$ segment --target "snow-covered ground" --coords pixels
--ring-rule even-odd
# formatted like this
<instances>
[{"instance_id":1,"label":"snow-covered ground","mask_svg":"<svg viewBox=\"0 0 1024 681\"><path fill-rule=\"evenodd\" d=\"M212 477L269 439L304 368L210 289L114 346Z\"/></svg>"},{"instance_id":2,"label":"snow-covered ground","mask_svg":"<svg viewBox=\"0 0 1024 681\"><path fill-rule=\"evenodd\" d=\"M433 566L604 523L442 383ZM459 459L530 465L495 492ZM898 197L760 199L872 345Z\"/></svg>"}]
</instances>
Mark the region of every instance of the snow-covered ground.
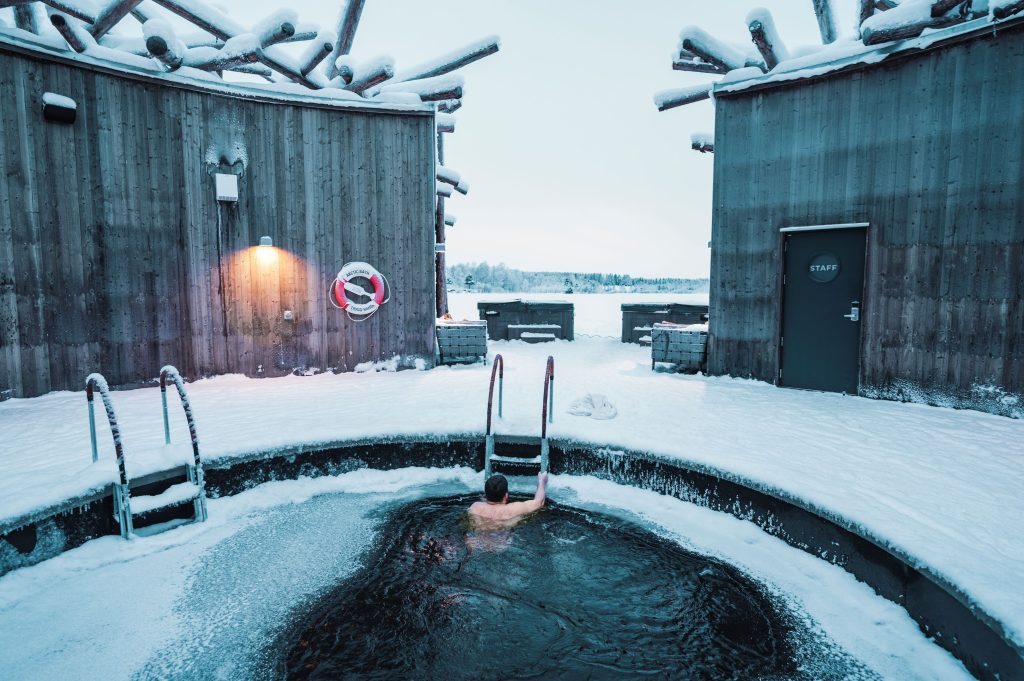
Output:
<instances>
[{"instance_id":1,"label":"snow-covered ground","mask_svg":"<svg viewBox=\"0 0 1024 681\"><path fill-rule=\"evenodd\" d=\"M674 457L765 488L858 527L921 567L959 586L972 602L1004 624L1010 640L1024 647L1024 536L1016 528L1024 514L1024 465L1024 422L980 413L784 389L753 381L651 372L648 348L618 343L619 305L635 296L551 296L576 302L578 341L531 345L518 342L494 342L489 347L505 357L505 419L496 422L498 432L538 433L544 359L550 353L556 360L556 414L549 435ZM412 371L256 379L228 376L189 383L205 459L285 447L367 437L483 433L489 366L476 365ZM0 464L0 519L17 516L116 479L110 433L100 424L101 461L91 464L84 394L66 392L0 403ZM178 408L171 413L176 445L163 447L159 390L155 388L114 393L131 476L188 460L187 430ZM616 419L598 421L565 413L571 401L589 393L605 394L619 411ZM475 298L455 295L451 304L455 316L476 317Z\"/></svg>"}]
</instances>

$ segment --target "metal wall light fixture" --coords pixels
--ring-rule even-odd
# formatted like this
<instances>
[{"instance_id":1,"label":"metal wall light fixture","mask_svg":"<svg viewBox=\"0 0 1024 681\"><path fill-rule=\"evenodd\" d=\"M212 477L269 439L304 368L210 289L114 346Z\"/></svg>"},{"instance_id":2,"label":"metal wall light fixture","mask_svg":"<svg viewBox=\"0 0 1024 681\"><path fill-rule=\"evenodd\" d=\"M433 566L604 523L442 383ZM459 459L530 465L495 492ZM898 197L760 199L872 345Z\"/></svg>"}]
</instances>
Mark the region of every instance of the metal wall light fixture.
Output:
<instances>
[{"instance_id":1,"label":"metal wall light fixture","mask_svg":"<svg viewBox=\"0 0 1024 681\"><path fill-rule=\"evenodd\" d=\"M77 103L71 98L51 92L45 92L42 97L42 110L44 119L48 121L61 123L72 124L75 122L77 113Z\"/></svg>"},{"instance_id":2,"label":"metal wall light fixture","mask_svg":"<svg viewBox=\"0 0 1024 681\"><path fill-rule=\"evenodd\" d=\"M274 247L272 239L268 234L260 237L258 245L255 249L255 253L256 261L261 268L268 268L273 266L277 263L278 257L278 250Z\"/></svg>"}]
</instances>

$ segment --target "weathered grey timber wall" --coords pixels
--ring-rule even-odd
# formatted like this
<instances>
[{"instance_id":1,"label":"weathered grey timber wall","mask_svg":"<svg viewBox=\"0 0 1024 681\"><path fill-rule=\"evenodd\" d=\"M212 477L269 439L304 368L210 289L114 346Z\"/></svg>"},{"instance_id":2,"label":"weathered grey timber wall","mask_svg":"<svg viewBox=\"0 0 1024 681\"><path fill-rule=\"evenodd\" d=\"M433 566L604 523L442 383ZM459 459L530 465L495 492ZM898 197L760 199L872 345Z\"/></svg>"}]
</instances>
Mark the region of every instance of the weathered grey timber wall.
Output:
<instances>
[{"instance_id":1,"label":"weathered grey timber wall","mask_svg":"<svg viewBox=\"0 0 1024 681\"><path fill-rule=\"evenodd\" d=\"M781 226L869 222L860 384L863 395L979 409L1024 417L1024 97L1024 34L1020 24L872 66L774 87L717 96L710 318L709 372L775 381L779 363Z\"/></svg>"},{"instance_id":2,"label":"weathered grey timber wall","mask_svg":"<svg viewBox=\"0 0 1024 681\"><path fill-rule=\"evenodd\" d=\"M434 165L434 118L426 111L345 110L327 105L253 100L125 74L0 44L0 390L27 397L59 389L80 389L88 372L102 371L113 384L130 385L155 378L164 363L174 364L188 377L234 372L270 376L305 368L351 370L357 363L400 355L433 358L434 290L433 259ZM328 301L328 286L343 263L369 261L389 279L393 297L368 321L354 324ZM72 126L43 121L41 96L50 90L78 101L78 119ZM212 172L239 174L239 203L217 203ZM254 249L262 234L272 236L275 249ZM284 310L294 311L294 322L283 319Z\"/></svg>"}]
</instances>

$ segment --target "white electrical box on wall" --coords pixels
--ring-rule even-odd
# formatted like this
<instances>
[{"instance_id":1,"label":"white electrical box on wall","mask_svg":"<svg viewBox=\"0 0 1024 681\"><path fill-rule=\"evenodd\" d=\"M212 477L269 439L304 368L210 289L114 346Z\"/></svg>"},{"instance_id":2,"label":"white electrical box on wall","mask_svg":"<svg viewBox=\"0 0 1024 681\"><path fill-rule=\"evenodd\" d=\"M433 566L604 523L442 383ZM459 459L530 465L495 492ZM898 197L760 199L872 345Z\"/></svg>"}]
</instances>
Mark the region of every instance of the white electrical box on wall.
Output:
<instances>
[{"instance_id":1,"label":"white electrical box on wall","mask_svg":"<svg viewBox=\"0 0 1024 681\"><path fill-rule=\"evenodd\" d=\"M215 176L217 200L224 202L238 202L238 179L236 175L230 174L217 173Z\"/></svg>"}]
</instances>

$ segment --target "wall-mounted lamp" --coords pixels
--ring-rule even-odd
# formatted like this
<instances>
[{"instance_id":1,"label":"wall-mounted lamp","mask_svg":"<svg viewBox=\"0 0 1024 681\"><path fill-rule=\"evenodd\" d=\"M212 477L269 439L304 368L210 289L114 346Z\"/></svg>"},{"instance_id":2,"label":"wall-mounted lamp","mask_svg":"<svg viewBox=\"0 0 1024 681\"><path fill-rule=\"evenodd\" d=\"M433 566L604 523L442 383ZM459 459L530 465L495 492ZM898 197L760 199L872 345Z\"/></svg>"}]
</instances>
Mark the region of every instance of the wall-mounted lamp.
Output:
<instances>
[{"instance_id":1,"label":"wall-mounted lamp","mask_svg":"<svg viewBox=\"0 0 1024 681\"><path fill-rule=\"evenodd\" d=\"M278 253L277 249L273 247L273 242L271 236L265 235L260 237L258 247L255 248L256 255L256 259L259 265L264 268L273 266L277 261Z\"/></svg>"},{"instance_id":2,"label":"wall-mounted lamp","mask_svg":"<svg viewBox=\"0 0 1024 681\"><path fill-rule=\"evenodd\" d=\"M71 124L75 123L77 112L77 103L71 98L51 92L45 92L42 97L42 107L44 119L48 121Z\"/></svg>"}]
</instances>

